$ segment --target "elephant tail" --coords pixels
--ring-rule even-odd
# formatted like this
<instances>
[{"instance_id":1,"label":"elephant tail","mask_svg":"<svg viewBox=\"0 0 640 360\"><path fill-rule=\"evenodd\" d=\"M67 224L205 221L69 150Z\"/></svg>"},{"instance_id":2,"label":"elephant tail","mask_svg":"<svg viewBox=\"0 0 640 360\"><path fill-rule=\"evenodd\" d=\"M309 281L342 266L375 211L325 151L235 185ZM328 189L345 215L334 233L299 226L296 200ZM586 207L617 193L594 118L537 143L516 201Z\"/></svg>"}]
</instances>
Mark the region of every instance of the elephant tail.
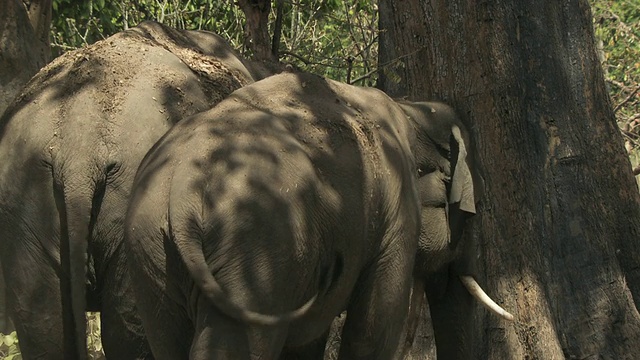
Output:
<instances>
[{"instance_id":1,"label":"elephant tail","mask_svg":"<svg viewBox=\"0 0 640 360\"><path fill-rule=\"evenodd\" d=\"M317 300L318 292L302 306L289 312L277 314L265 314L249 310L233 302L210 271L203 253L201 246L191 239L181 238L180 234L176 234L173 230L169 219L169 229L171 236L174 240L179 253L193 280L205 297L219 308L225 314L243 322L259 325L273 326L293 321L305 315Z\"/></svg>"},{"instance_id":2,"label":"elephant tail","mask_svg":"<svg viewBox=\"0 0 640 360\"><path fill-rule=\"evenodd\" d=\"M63 310L63 327L65 346L65 352L73 353L76 359L87 359L86 330L86 280L88 256L88 245L91 234L92 219L93 213L97 214L93 209L94 196L91 192L95 187L89 178L83 179L80 175L69 179L63 179L54 177L54 197L59 216L60 226L60 258L62 273L60 277L61 289L61 298Z\"/></svg>"}]
</instances>

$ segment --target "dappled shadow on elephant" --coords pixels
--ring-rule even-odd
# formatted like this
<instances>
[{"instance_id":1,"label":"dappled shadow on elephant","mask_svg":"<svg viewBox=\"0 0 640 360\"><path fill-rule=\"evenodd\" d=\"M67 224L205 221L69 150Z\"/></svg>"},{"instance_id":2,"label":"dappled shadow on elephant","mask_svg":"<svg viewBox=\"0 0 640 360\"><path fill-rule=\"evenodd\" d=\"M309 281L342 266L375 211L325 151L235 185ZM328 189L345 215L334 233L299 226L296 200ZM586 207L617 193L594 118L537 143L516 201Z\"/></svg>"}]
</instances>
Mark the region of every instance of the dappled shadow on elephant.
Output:
<instances>
[{"instance_id":1,"label":"dappled shadow on elephant","mask_svg":"<svg viewBox=\"0 0 640 360\"><path fill-rule=\"evenodd\" d=\"M174 123L186 116L209 108L236 89L254 81L250 73L228 45L217 35L205 32L174 31L160 24L147 22L82 49L64 54L40 71L28 84L0 121L0 255L7 287L7 299L25 358L34 358L46 353L49 359L86 358L84 310L101 310L103 345L107 356L117 358L150 357L129 285L125 253L122 245L124 216L135 171L146 152Z\"/></svg>"},{"instance_id":2,"label":"dappled shadow on elephant","mask_svg":"<svg viewBox=\"0 0 640 360\"><path fill-rule=\"evenodd\" d=\"M322 358L332 319L346 309L348 314L342 335L341 358L393 358L408 305L411 276L419 231L419 207L415 178L417 169L409 148L415 131L400 107L379 90L352 87L308 74L280 74L242 88L210 110L182 120L166 134L146 156L137 174L127 217L125 239L140 313L155 356L159 358L250 358Z\"/></svg>"}]
</instances>

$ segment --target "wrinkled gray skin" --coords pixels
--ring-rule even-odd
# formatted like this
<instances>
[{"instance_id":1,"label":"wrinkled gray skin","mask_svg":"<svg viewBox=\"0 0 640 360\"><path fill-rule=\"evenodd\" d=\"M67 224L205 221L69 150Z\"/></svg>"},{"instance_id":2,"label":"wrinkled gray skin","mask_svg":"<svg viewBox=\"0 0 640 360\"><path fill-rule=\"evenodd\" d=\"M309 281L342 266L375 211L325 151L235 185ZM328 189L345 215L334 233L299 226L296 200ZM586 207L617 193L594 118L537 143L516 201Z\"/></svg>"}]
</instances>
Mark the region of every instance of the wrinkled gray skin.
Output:
<instances>
[{"instance_id":1,"label":"wrinkled gray skin","mask_svg":"<svg viewBox=\"0 0 640 360\"><path fill-rule=\"evenodd\" d=\"M474 301L460 281L459 275L474 275L475 261L475 246L461 242L465 221L475 213L475 204L478 198L479 180L473 164L468 133L451 107L437 103L412 104L403 103L401 105L410 118L426 123L430 130L424 133L427 137L417 141L416 156L430 160L424 168L419 169L418 190L422 204L421 217L422 225L415 267L415 286L411 305L413 309L420 310L423 291L428 299L435 339L438 359L472 359L471 349L464 344L470 344L468 332L473 315ZM412 311L409 317L409 326L414 332L419 314Z\"/></svg>"},{"instance_id":2,"label":"wrinkled gray skin","mask_svg":"<svg viewBox=\"0 0 640 360\"><path fill-rule=\"evenodd\" d=\"M7 287L7 299L12 318L17 329L24 358L69 359L86 357L84 310L101 311L103 345L107 356L116 360L150 356L130 290L123 245L123 223L134 174L145 153L175 122L187 115L207 109L237 88L252 82L252 76L226 43L217 35L207 32L179 31L151 22L145 23L83 49L65 54L48 65L31 80L22 94L0 120L0 255Z\"/></svg>"},{"instance_id":3,"label":"wrinkled gray skin","mask_svg":"<svg viewBox=\"0 0 640 360\"><path fill-rule=\"evenodd\" d=\"M343 359L392 359L398 348L401 330L408 310L408 296L419 234L421 209L416 191L423 181L446 192L450 180L432 173L446 171L437 158L449 154L454 123L431 121L433 108L446 109L439 104L417 103L400 105L378 90L354 87L306 74L280 74L242 88L214 108L182 121L165 135L146 156L138 172L127 216L125 236L140 312L152 349L159 359L250 359L322 359L327 333L334 317L347 309L339 357ZM296 313L295 318L263 325L264 316L284 314ZM422 204L428 206L449 199L427 192ZM298 311L310 298L312 302L308 311Z\"/></svg>"}]
</instances>

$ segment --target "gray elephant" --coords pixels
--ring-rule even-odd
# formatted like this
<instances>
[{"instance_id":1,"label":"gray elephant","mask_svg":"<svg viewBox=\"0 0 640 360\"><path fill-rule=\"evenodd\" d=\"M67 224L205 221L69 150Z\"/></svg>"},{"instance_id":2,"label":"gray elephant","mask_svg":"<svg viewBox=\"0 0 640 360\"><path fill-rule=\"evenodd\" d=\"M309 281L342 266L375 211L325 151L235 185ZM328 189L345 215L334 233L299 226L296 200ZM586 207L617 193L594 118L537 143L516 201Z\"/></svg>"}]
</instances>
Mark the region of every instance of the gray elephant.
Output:
<instances>
[{"instance_id":1,"label":"gray elephant","mask_svg":"<svg viewBox=\"0 0 640 360\"><path fill-rule=\"evenodd\" d=\"M329 327L335 316L348 309L340 351L341 359L392 359L397 350L404 319L407 315L414 259L420 230L416 172L425 165L412 154L428 125L410 122L400 106L380 91L347 85L308 74L279 74L237 90L212 109L178 122L149 152L138 169L125 226L125 240L138 307L154 354L161 359L275 359L279 358L322 359Z\"/></svg>"},{"instance_id":2,"label":"gray elephant","mask_svg":"<svg viewBox=\"0 0 640 360\"><path fill-rule=\"evenodd\" d=\"M153 22L145 23L80 50L67 53L55 60L36 75L0 120L0 255L7 287L7 300L25 358L69 359L86 357L85 332L85 310L101 311L103 347L108 357L119 359L150 357L129 285L124 249L122 245L124 217L135 172L145 153L173 124L183 117L209 108L234 90L253 81L253 75L222 38L209 32L175 30Z\"/></svg>"},{"instance_id":3,"label":"gray elephant","mask_svg":"<svg viewBox=\"0 0 640 360\"><path fill-rule=\"evenodd\" d=\"M422 204L421 215L421 231L415 266L415 280L408 323L407 337L401 358L408 353L417 327L423 296L428 299L438 359L469 359L473 357L468 334L473 316L474 298L492 312L509 321L513 320L513 315L502 308L486 295L473 276L475 272L476 246L462 241L465 222L476 213L476 206L480 185L469 144L469 136L453 109L441 103L416 103L401 102L400 105L408 116L418 122L425 118L431 129L428 133L428 140L418 142L419 146L416 151L417 158L429 158L427 167L419 169L418 190Z\"/></svg>"},{"instance_id":4,"label":"gray elephant","mask_svg":"<svg viewBox=\"0 0 640 360\"><path fill-rule=\"evenodd\" d=\"M4 277L2 273L2 267L0 263L0 333L8 334L12 331L13 327L9 318L8 319L8 314L6 302L5 288Z\"/></svg>"}]
</instances>

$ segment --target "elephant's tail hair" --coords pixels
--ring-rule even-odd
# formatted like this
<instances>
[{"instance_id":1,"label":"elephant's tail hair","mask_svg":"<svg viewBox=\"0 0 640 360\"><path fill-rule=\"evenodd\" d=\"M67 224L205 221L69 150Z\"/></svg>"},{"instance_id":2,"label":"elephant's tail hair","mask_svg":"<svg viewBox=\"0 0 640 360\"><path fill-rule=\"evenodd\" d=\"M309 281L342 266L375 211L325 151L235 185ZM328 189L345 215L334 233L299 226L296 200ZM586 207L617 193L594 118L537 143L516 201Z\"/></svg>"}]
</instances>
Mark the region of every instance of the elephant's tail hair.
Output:
<instances>
[{"instance_id":1,"label":"elephant's tail hair","mask_svg":"<svg viewBox=\"0 0 640 360\"><path fill-rule=\"evenodd\" d=\"M98 213L93 210L95 200L95 187L89 178L84 178L80 175L64 178L58 174L54 174L54 197L59 216L60 226L60 259L62 270L60 278L63 313L63 333L65 345L65 353L76 355L70 358L82 360L88 358L86 340L86 297L87 253L93 220L92 216Z\"/></svg>"},{"instance_id":2,"label":"elephant's tail hair","mask_svg":"<svg viewBox=\"0 0 640 360\"><path fill-rule=\"evenodd\" d=\"M477 300L484 306L492 312L508 321L514 321L514 316L510 313L501 307L490 298L484 291L473 277L464 275L459 277L465 287L473 297Z\"/></svg>"},{"instance_id":3,"label":"elephant's tail hair","mask_svg":"<svg viewBox=\"0 0 640 360\"><path fill-rule=\"evenodd\" d=\"M270 326L277 325L293 321L301 317L306 314L316 301L318 293L304 304L298 308L289 312L277 314L265 314L257 312L244 308L233 302L222 288L209 269L207 264L201 247L197 246L197 242L187 239L181 238L182 233L175 233L169 216L169 232L175 243L178 251L192 278L204 296L217 306L221 311L229 316L246 323Z\"/></svg>"}]
</instances>

